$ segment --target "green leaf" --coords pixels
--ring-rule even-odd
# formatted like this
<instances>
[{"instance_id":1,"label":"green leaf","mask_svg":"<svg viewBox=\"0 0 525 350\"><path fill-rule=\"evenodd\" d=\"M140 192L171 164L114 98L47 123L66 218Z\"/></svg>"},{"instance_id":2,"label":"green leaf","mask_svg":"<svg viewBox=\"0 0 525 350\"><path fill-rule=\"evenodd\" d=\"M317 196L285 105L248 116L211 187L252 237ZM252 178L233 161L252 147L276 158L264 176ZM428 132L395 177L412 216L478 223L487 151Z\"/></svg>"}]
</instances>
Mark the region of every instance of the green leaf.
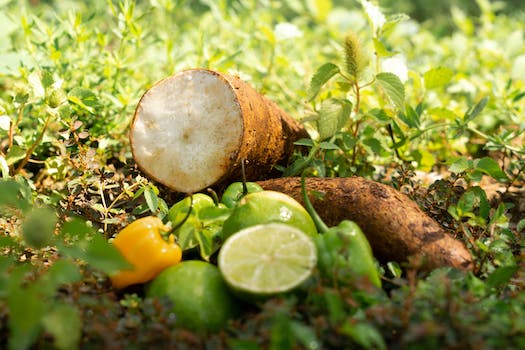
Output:
<instances>
[{"instance_id":1,"label":"green leaf","mask_svg":"<svg viewBox=\"0 0 525 350\"><path fill-rule=\"evenodd\" d=\"M200 255L205 261L209 261L210 257L219 249L219 243L221 238L222 228L222 224L212 224L204 227L200 230L195 230L194 237L198 243Z\"/></svg>"},{"instance_id":2,"label":"green leaf","mask_svg":"<svg viewBox=\"0 0 525 350\"><path fill-rule=\"evenodd\" d=\"M383 43L379 38L373 38L373 42L374 46L375 54L380 57L390 57L394 55L395 53L388 50Z\"/></svg>"},{"instance_id":3,"label":"green leaf","mask_svg":"<svg viewBox=\"0 0 525 350\"><path fill-rule=\"evenodd\" d=\"M270 337L270 350L290 350L294 349L295 343L295 339L291 330L291 321L289 317L285 311L279 310L272 318L273 323L272 325Z\"/></svg>"},{"instance_id":4,"label":"green leaf","mask_svg":"<svg viewBox=\"0 0 525 350\"><path fill-rule=\"evenodd\" d=\"M310 83L308 91L308 101L312 101L318 94L322 86L330 80L334 76L340 72L340 68L336 65L332 63L326 63L320 67L312 77Z\"/></svg>"},{"instance_id":5,"label":"green leaf","mask_svg":"<svg viewBox=\"0 0 525 350\"><path fill-rule=\"evenodd\" d=\"M400 112L398 115L401 121L403 121L408 127L419 129L420 127L420 116L408 103L405 109L405 113Z\"/></svg>"},{"instance_id":6,"label":"green leaf","mask_svg":"<svg viewBox=\"0 0 525 350\"><path fill-rule=\"evenodd\" d=\"M305 138L301 139L297 140L299 141L294 142L294 145L302 146L313 147L314 145L313 140L309 138Z\"/></svg>"},{"instance_id":7,"label":"green leaf","mask_svg":"<svg viewBox=\"0 0 525 350\"><path fill-rule=\"evenodd\" d=\"M340 100L331 99L323 101L323 102L319 111L317 123L319 136L320 140L328 139L337 133L346 123L350 117L351 109L351 103L346 100Z\"/></svg>"},{"instance_id":8,"label":"green leaf","mask_svg":"<svg viewBox=\"0 0 525 350\"><path fill-rule=\"evenodd\" d=\"M463 118L465 123L471 121L480 114L487 104L489 99L488 97L484 97L484 98L480 100L477 104L469 109L465 114Z\"/></svg>"},{"instance_id":9,"label":"green leaf","mask_svg":"<svg viewBox=\"0 0 525 350\"><path fill-rule=\"evenodd\" d=\"M398 109L402 109L404 105L405 93L404 85L403 84L397 75L389 72L383 72L376 75L377 82L381 86L392 102Z\"/></svg>"},{"instance_id":10,"label":"green leaf","mask_svg":"<svg viewBox=\"0 0 525 350\"><path fill-rule=\"evenodd\" d=\"M452 161L452 162L449 167L449 171L456 174L464 172L472 168L472 161L464 157L460 157Z\"/></svg>"},{"instance_id":11,"label":"green leaf","mask_svg":"<svg viewBox=\"0 0 525 350\"><path fill-rule=\"evenodd\" d=\"M382 30L384 34L385 33L390 31L393 29L401 22L409 20L410 18L407 14L403 13L397 13L390 16L388 16L387 20L383 26Z\"/></svg>"},{"instance_id":12,"label":"green leaf","mask_svg":"<svg viewBox=\"0 0 525 350\"><path fill-rule=\"evenodd\" d=\"M22 233L25 243L29 246L36 249L40 249L48 245L52 240L58 219L55 213L52 209L45 207L34 208L27 216L24 220L22 226Z\"/></svg>"},{"instance_id":13,"label":"green leaf","mask_svg":"<svg viewBox=\"0 0 525 350\"><path fill-rule=\"evenodd\" d=\"M8 180L0 179L0 193L2 194L0 197L0 209L3 207L10 207L20 209L24 211L28 210L32 207L30 202L24 197L23 193L24 189L23 189L21 184L13 180L7 179Z\"/></svg>"},{"instance_id":14,"label":"green leaf","mask_svg":"<svg viewBox=\"0 0 525 350\"><path fill-rule=\"evenodd\" d=\"M14 146L10 147L6 155L6 161L8 165L12 165L19 161L20 160L24 159L26 155L26 149L16 145L12 145Z\"/></svg>"},{"instance_id":15,"label":"green leaf","mask_svg":"<svg viewBox=\"0 0 525 350\"><path fill-rule=\"evenodd\" d=\"M87 237L89 237L95 234L94 228L88 224L85 220L79 217L72 217L68 218L62 223L60 232L64 239L70 241L75 241L82 240Z\"/></svg>"},{"instance_id":16,"label":"green leaf","mask_svg":"<svg viewBox=\"0 0 525 350\"><path fill-rule=\"evenodd\" d=\"M490 205L485 192L480 186L474 186L467 190L460 198L456 206L452 206L449 208L449 212L454 218L458 220L464 217L475 219L477 218L482 220L481 224L483 224L488 218L490 211ZM472 222L473 225L476 222Z\"/></svg>"},{"instance_id":17,"label":"green leaf","mask_svg":"<svg viewBox=\"0 0 525 350\"><path fill-rule=\"evenodd\" d=\"M522 219L517 223L516 227L516 231L519 232L523 231L525 228L525 218L523 219Z\"/></svg>"},{"instance_id":18,"label":"green leaf","mask_svg":"<svg viewBox=\"0 0 525 350\"><path fill-rule=\"evenodd\" d=\"M350 319L344 323L341 330L344 334L348 334L351 338L364 348L367 349L387 349L386 344L381 334L372 324L360 322L361 323L353 323Z\"/></svg>"},{"instance_id":19,"label":"green leaf","mask_svg":"<svg viewBox=\"0 0 525 350\"><path fill-rule=\"evenodd\" d=\"M316 333L312 327L309 327L297 321L291 321L291 330L297 340L302 344L304 349L315 350L322 348L322 344L317 337Z\"/></svg>"},{"instance_id":20,"label":"green leaf","mask_svg":"<svg viewBox=\"0 0 525 350\"><path fill-rule=\"evenodd\" d=\"M425 72L423 77L426 90L427 89L433 89L445 86L453 78L454 72L450 69L446 67L436 67L438 68L433 68Z\"/></svg>"},{"instance_id":21,"label":"green leaf","mask_svg":"<svg viewBox=\"0 0 525 350\"><path fill-rule=\"evenodd\" d=\"M94 92L88 89L78 87L71 90L68 95L68 101L78 106L82 109L92 114L96 113L95 112L95 108L99 105L98 99Z\"/></svg>"},{"instance_id":22,"label":"green leaf","mask_svg":"<svg viewBox=\"0 0 525 350\"><path fill-rule=\"evenodd\" d=\"M80 313L74 306L63 303L56 303L46 314L43 318L43 325L46 331L53 336L55 348L62 350L77 349L81 338L82 325L82 321Z\"/></svg>"},{"instance_id":23,"label":"green leaf","mask_svg":"<svg viewBox=\"0 0 525 350\"><path fill-rule=\"evenodd\" d=\"M153 187L151 186L146 186L144 193L144 196L149 209L152 213L156 213L158 209L159 205L159 199L157 193Z\"/></svg>"},{"instance_id":24,"label":"green leaf","mask_svg":"<svg viewBox=\"0 0 525 350\"><path fill-rule=\"evenodd\" d=\"M340 150L340 147L335 144L331 142L328 142L324 141L318 144L320 149L329 150Z\"/></svg>"},{"instance_id":25,"label":"green leaf","mask_svg":"<svg viewBox=\"0 0 525 350\"><path fill-rule=\"evenodd\" d=\"M474 165L475 169L484 173L499 181L507 181L508 177L495 160L489 157L485 157L474 161Z\"/></svg>"},{"instance_id":26,"label":"green leaf","mask_svg":"<svg viewBox=\"0 0 525 350\"><path fill-rule=\"evenodd\" d=\"M9 177L9 166L7 162L5 157L2 155L0 155L0 173L2 178L4 179L8 179Z\"/></svg>"},{"instance_id":27,"label":"green leaf","mask_svg":"<svg viewBox=\"0 0 525 350\"><path fill-rule=\"evenodd\" d=\"M518 269L518 265L512 265L508 266L500 266L490 274L487 278L486 283L489 288L498 288L502 286L507 285L511 279Z\"/></svg>"},{"instance_id":28,"label":"green leaf","mask_svg":"<svg viewBox=\"0 0 525 350\"><path fill-rule=\"evenodd\" d=\"M121 254L117 248L116 248L100 235L95 235L89 242L85 251L84 259L87 264L108 274L110 274L123 269L130 268L130 265Z\"/></svg>"},{"instance_id":29,"label":"green leaf","mask_svg":"<svg viewBox=\"0 0 525 350\"><path fill-rule=\"evenodd\" d=\"M81 280L82 278L78 265L71 261L62 259L57 261L53 263L44 276L44 277L50 284L54 288L55 288L61 285L77 282Z\"/></svg>"},{"instance_id":30,"label":"green leaf","mask_svg":"<svg viewBox=\"0 0 525 350\"><path fill-rule=\"evenodd\" d=\"M10 332L8 342L9 349L26 349L35 342L41 330L41 319L47 313L48 305L41 294L41 292L36 284L26 288L21 288L18 284L18 276L11 279L7 299L7 305L9 312L8 324Z\"/></svg>"}]
</instances>

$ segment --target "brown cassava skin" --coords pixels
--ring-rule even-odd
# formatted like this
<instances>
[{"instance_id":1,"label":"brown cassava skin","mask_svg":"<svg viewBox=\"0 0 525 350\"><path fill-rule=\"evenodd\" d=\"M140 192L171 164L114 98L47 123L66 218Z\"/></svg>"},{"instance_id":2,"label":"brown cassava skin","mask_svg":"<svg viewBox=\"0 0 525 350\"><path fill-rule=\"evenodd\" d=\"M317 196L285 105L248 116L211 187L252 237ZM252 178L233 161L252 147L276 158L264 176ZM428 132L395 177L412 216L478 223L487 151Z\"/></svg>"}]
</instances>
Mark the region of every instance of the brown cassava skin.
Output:
<instances>
[{"instance_id":1,"label":"brown cassava skin","mask_svg":"<svg viewBox=\"0 0 525 350\"><path fill-rule=\"evenodd\" d=\"M305 128L277 105L259 93L248 84L237 77L215 72L218 76L227 81L234 90L243 118L243 134L241 143L236 154L227 164L228 171L222 179L230 181L242 179L241 168L241 163L244 159L246 176L247 180L258 180L267 178L277 164L285 162L289 159L294 149L294 142L302 138L309 138Z\"/></svg>"},{"instance_id":2,"label":"brown cassava skin","mask_svg":"<svg viewBox=\"0 0 525 350\"><path fill-rule=\"evenodd\" d=\"M224 183L242 179L241 163L244 162L246 180L258 180L270 178L275 175L275 165L285 163L289 158L294 150L294 142L299 139L309 137L305 128L274 103L259 93L248 84L237 77L206 69L196 68L183 71L159 81L154 85L159 85L170 79L175 79L198 72L205 72L225 82L234 94L236 103L239 107L242 120L242 134L233 152L225 152L220 148L209 145L207 152L212 153L220 165L220 174L217 179L198 188L186 188L176 183L163 181L155 177L150 170L136 158L134 137L130 135L132 153L140 170L150 178L161 183L176 192L187 193L195 192L210 187L219 187ZM137 119L142 100L148 92L146 92L139 102L132 123L132 130ZM174 178L182 178L192 175L181 172L172 174ZM224 128L221 132L228 133L228 126L225 121ZM195 95L195 100L205 98L206 96ZM205 165L201 172L206 172Z\"/></svg>"},{"instance_id":3,"label":"brown cassava skin","mask_svg":"<svg viewBox=\"0 0 525 350\"><path fill-rule=\"evenodd\" d=\"M409 198L393 188L386 185L359 177L349 178L306 178L306 187L313 205L320 216L328 226L334 226L345 219L354 221L360 226L370 243L376 258L383 262L393 261L406 262L409 257L421 258L422 267L429 270L434 268L448 266L463 270L469 270L473 268L472 256L463 243L453 238L435 221L428 216ZM301 179L296 177L274 179L257 182L266 190L273 190L285 193L304 204L303 197L301 193ZM317 192L323 196L314 195Z\"/></svg>"}]
</instances>

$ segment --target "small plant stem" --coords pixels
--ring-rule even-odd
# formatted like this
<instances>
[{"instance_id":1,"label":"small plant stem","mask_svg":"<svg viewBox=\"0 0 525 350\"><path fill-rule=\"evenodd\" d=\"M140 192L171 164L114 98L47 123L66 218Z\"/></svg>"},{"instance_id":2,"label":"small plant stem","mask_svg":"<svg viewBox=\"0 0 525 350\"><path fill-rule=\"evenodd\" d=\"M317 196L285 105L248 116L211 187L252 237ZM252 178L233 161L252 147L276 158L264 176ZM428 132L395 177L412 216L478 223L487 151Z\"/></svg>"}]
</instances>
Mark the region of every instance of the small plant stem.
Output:
<instances>
[{"instance_id":1,"label":"small plant stem","mask_svg":"<svg viewBox=\"0 0 525 350\"><path fill-rule=\"evenodd\" d=\"M18 174L27 164L30 160L32 154L36 148L41 142L47 129L52 116L53 115L49 114L45 121L44 125L40 133L35 141L27 151L24 158L18 166L14 171L14 175Z\"/></svg>"},{"instance_id":2,"label":"small plant stem","mask_svg":"<svg viewBox=\"0 0 525 350\"><path fill-rule=\"evenodd\" d=\"M15 129L21 121L23 116L23 111L25 107L25 106L24 102L19 108L19 109L16 122L11 122L10 125L8 133L8 142L7 149L9 150L13 145L13 144Z\"/></svg>"},{"instance_id":3,"label":"small plant stem","mask_svg":"<svg viewBox=\"0 0 525 350\"><path fill-rule=\"evenodd\" d=\"M360 87L358 83L359 82L354 82L354 88L356 101L355 102L354 111L354 115L357 116L359 112L360 106ZM361 120L357 119L354 126L353 135L352 135L354 139L357 139L359 129ZM352 154L352 163L351 161L352 166L355 166L356 162L357 146L357 142L354 143Z\"/></svg>"},{"instance_id":4,"label":"small plant stem","mask_svg":"<svg viewBox=\"0 0 525 350\"><path fill-rule=\"evenodd\" d=\"M107 223L105 219L108 217L109 211L105 200L104 189L104 182L102 182L101 186L99 186L100 195L102 203L104 210L103 217L104 215L104 232L107 232Z\"/></svg>"}]
</instances>

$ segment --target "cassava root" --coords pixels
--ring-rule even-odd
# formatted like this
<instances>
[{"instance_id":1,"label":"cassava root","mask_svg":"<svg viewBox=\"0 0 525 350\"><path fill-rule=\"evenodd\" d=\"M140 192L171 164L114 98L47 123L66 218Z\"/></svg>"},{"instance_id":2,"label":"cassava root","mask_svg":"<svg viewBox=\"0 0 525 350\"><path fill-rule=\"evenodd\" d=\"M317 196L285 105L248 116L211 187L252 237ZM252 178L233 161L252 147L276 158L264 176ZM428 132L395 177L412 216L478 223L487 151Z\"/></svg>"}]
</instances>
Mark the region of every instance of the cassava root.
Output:
<instances>
[{"instance_id":1,"label":"cassava root","mask_svg":"<svg viewBox=\"0 0 525 350\"><path fill-rule=\"evenodd\" d=\"M438 223L428 216L408 197L391 187L377 182L358 177L349 178L306 178L306 187L313 205L320 216L329 226L334 226L346 219L356 222L364 232L372 247L374 254L379 261L386 262L390 261L405 262L411 257L420 258L422 267L428 270L439 267L448 266L463 270L473 270L472 256L463 243L449 235ZM301 192L301 179L297 177L286 177L257 182L266 190L273 190L285 193L304 204Z\"/></svg>"}]
</instances>

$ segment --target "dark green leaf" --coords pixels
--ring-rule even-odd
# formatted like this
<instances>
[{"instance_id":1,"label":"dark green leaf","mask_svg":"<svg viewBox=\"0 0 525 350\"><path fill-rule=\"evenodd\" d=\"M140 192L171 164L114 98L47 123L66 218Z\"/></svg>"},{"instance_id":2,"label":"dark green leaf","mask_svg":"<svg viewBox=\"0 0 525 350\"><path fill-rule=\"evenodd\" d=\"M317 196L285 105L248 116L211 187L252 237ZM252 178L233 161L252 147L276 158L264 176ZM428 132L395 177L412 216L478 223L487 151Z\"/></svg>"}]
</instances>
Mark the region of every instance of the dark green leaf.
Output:
<instances>
[{"instance_id":1,"label":"dark green leaf","mask_svg":"<svg viewBox=\"0 0 525 350\"><path fill-rule=\"evenodd\" d=\"M351 336L353 340L366 349L387 349L386 344L381 334L372 324L364 323L354 323L349 319L342 327L342 332Z\"/></svg>"},{"instance_id":2,"label":"dark green leaf","mask_svg":"<svg viewBox=\"0 0 525 350\"><path fill-rule=\"evenodd\" d=\"M82 276L77 265L71 261L67 260L58 260L50 267L44 276L51 285L56 288L61 285L66 284L73 283L81 280Z\"/></svg>"},{"instance_id":3,"label":"dark green leaf","mask_svg":"<svg viewBox=\"0 0 525 350\"><path fill-rule=\"evenodd\" d=\"M313 76L310 82L308 93L308 101L312 101L316 97L320 90L322 86L330 80L334 76L340 72L340 68L336 65L332 63L326 63L320 67Z\"/></svg>"},{"instance_id":4,"label":"dark green leaf","mask_svg":"<svg viewBox=\"0 0 525 350\"><path fill-rule=\"evenodd\" d=\"M317 350L322 348L322 343L317 339L316 333L314 329L303 324L297 321L291 321L291 329L296 339L303 345L304 349Z\"/></svg>"},{"instance_id":5,"label":"dark green leaf","mask_svg":"<svg viewBox=\"0 0 525 350\"><path fill-rule=\"evenodd\" d=\"M27 200L26 200L22 194L22 185L16 181L10 180L0 180L0 193L2 194L0 197L0 209L3 207L10 207L24 210L25 211L31 207L31 203Z\"/></svg>"},{"instance_id":6,"label":"dark green leaf","mask_svg":"<svg viewBox=\"0 0 525 350\"><path fill-rule=\"evenodd\" d=\"M81 338L82 322L80 312L74 306L63 303L53 305L43 318L43 325L46 331L53 336L55 348L62 350L77 349Z\"/></svg>"},{"instance_id":7,"label":"dark green leaf","mask_svg":"<svg viewBox=\"0 0 525 350\"><path fill-rule=\"evenodd\" d=\"M48 245L52 240L57 222L57 217L52 209L45 207L34 208L23 221L22 228L22 232L25 243L32 248L39 249Z\"/></svg>"},{"instance_id":8,"label":"dark green leaf","mask_svg":"<svg viewBox=\"0 0 525 350\"><path fill-rule=\"evenodd\" d=\"M407 105L405 109L405 113L400 112L398 115L401 121L403 121L408 127L419 129L420 125L420 117L417 113L411 106Z\"/></svg>"},{"instance_id":9,"label":"dark green leaf","mask_svg":"<svg viewBox=\"0 0 525 350\"><path fill-rule=\"evenodd\" d=\"M389 72L383 72L376 75L377 82L381 86L392 102L398 109L402 109L404 105L405 93L404 85L403 84L397 75Z\"/></svg>"},{"instance_id":10,"label":"dark green leaf","mask_svg":"<svg viewBox=\"0 0 525 350\"><path fill-rule=\"evenodd\" d=\"M13 286L11 285L8 292L7 303L9 314L8 323L10 332L9 339L9 349L26 349L33 344L41 330L41 319L46 313L48 306L47 302L43 297L39 288L34 285L27 288L22 288L17 285Z\"/></svg>"},{"instance_id":11,"label":"dark green leaf","mask_svg":"<svg viewBox=\"0 0 525 350\"><path fill-rule=\"evenodd\" d=\"M486 281L487 286L491 288L498 288L508 284L510 280L517 271L519 266L515 265L511 265L509 266L501 266L499 267L489 275Z\"/></svg>"},{"instance_id":12,"label":"dark green leaf","mask_svg":"<svg viewBox=\"0 0 525 350\"><path fill-rule=\"evenodd\" d=\"M477 104L468 110L465 114L463 118L465 123L471 121L480 114L487 104L489 100L488 96L483 98Z\"/></svg>"},{"instance_id":13,"label":"dark green leaf","mask_svg":"<svg viewBox=\"0 0 525 350\"><path fill-rule=\"evenodd\" d=\"M86 221L78 217L72 217L74 218L69 218L65 220L61 226L61 233L66 240L71 241L75 241L82 240L87 237L90 237L96 233L92 226L88 225Z\"/></svg>"},{"instance_id":14,"label":"dark green leaf","mask_svg":"<svg viewBox=\"0 0 525 350\"><path fill-rule=\"evenodd\" d=\"M517 223L516 228L517 232L520 232L525 229L525 219L522 219Z\"/></svg>"},{"instance_id":15,"label":"dark green leaf","mask_svg":"<svg viewBox=\"0 0 525 350\"><path fill-rule=\"evenodd\" d=\"M125 269L130 267L129 263L125 259L117 249L104 238L96 234L89 242L85 254L85 260L89 265L106 273L109 274L113 273L119 270Z\"/></svg>"},{"instance_id":16,"label":"dark green leaf","mask_svg":"<svg viewBox=\"0 0 525 350\"><path fill-rule=\"evenodd\" d=\"M295 343L295 339L291 330L291 321L287 314L283 311L279 311L273 318L273 323L271 331L270 340L270 350L293 350Z\"/></svg>"}]
</instances>

